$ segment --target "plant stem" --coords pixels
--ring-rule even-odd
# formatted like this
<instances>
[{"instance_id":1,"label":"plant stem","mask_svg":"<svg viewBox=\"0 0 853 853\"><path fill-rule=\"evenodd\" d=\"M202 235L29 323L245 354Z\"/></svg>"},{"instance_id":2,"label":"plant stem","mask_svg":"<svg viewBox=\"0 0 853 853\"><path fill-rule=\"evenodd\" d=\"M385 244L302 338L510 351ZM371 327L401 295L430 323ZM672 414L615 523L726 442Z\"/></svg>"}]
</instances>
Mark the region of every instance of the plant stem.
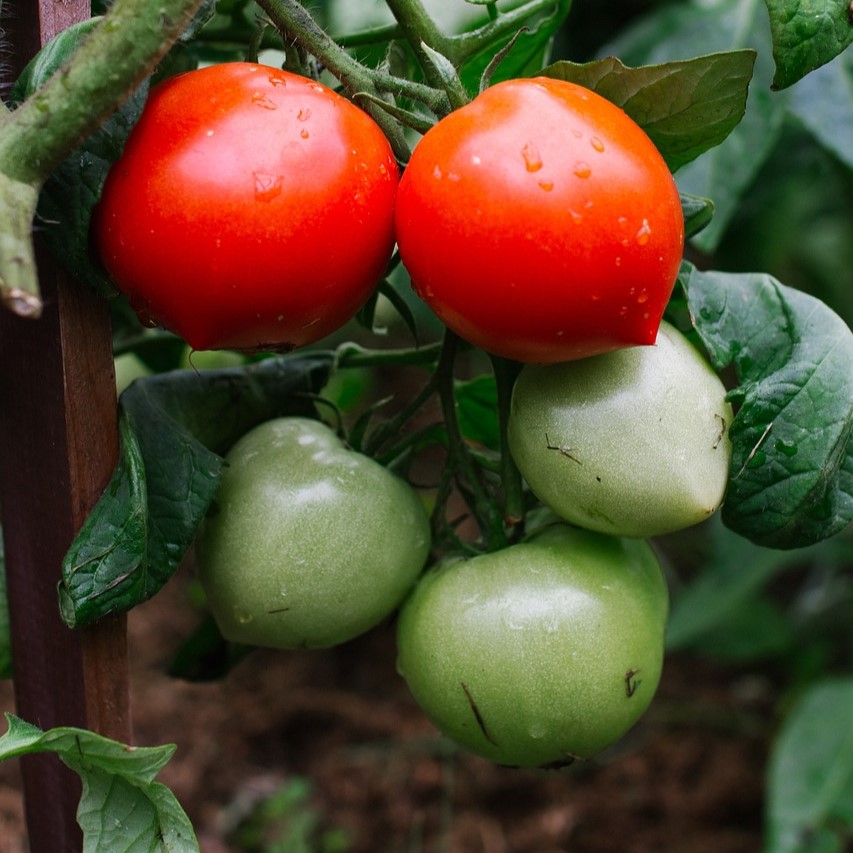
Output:
<instances>
[{"instance_id":1,"label":"plant stem","mask_svg":"<svg viewBox=\"0 0 853 853\"><path fill-rule=\"evenodd\" d=\"M303 6L295 0L258 0L258 4L266 13L277 28L286 36L300 44L304 49L316 57L334 77L340 81L351 98L361 92L379 97L373 73L354 58L335 42L316 22ZM365 108L387 136L397 158L404 162L409 158L409 148L400 125L378 105L364 98Z\"/></svg>"},{"instance_id":2,"label":"plant stem","mask_svg":"<svg viewBox=\"0 0 853 853\"><path fill-rule=\"evenodd\" d=\"M4 113L0 129L0 257L0 286L4 306L24 316L39 317L41 310L31 233L39 190L52 171L127 98L174 42L198 7L201 0L116 0L105 17L78 49L67 64L12 113Z\"/></svg>"},{"instance_id":3,"label":"plant stem","mask_svg":"<svg viewBox=\"0 0 853 853\"><path fill-rule=\"evenodd\" d=\"M504 494L504 520L509 525L518 525L524 520L524 507L521 475L512 458L509 448L507 436L512 391L515 380L520 370L520 364L495 356L491 356L494 373L496 378L500 449L500 473Z\"/></svg>"},{"instance_id":4,"label":"plant stem","mask_svg":"<svg viewBox=\"0 0 853 853\"><path fill-rule=\"evenodd\" d=\"M474 513L489 551L506 545L506 536L500 511L488 493L479 470L470 455L459 425L454 388L454 363L460 338L448 328L445 333L441 356L434 375L438 388L444 422L448 435L448 457L446 466L455 473L458 487Z\"/></svg>"}]
</instances>

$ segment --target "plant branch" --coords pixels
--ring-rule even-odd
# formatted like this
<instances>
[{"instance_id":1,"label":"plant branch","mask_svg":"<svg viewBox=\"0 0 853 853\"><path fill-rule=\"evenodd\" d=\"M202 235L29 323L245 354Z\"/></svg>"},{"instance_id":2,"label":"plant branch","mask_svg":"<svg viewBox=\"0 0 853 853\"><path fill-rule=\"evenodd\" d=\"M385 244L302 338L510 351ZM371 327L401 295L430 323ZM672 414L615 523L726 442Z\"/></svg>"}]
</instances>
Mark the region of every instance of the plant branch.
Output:
<instances>
[{"instance_id":1,"label":"plant branch","mask_svg":"<svg viewBox=\"0 0 853 853\"><path fill-rule=\"evenodd\" d=\"M116 0L105 17L74 54L69 62L12 113L4 114L0 129L0 261L0 289L4 306L23 316L38 317L41 311L32 239L32 227L39 191L51 172L129 96L184 29L201 0Z\"/></svg>"},{"instance_id":2,"label":"plant branch","mask_svg":"<svg viewBox=\"0 0 853 853\"><path fill-rule=\"evenodd\" d=\"M266 13L275 26L288 38L294 41L319 60L330 73L341 82L350 99L361 93L377 96L379 91L374 81L374 74L353 57L324 31L302 5L294 0L258 0L258 4ZM408 159L409 149L400 125L383 109L367 99L363 99L367 111L387 136L397 158L404 162Z\"/></svg>"}]
</instances>

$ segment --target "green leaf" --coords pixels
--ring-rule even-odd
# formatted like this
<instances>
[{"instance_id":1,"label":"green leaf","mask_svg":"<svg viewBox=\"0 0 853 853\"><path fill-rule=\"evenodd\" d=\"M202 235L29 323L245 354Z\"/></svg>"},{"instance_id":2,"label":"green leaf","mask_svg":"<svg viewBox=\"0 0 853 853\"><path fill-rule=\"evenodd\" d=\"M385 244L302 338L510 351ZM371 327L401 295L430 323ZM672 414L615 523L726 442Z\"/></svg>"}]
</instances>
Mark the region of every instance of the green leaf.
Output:
<instances>
[{"instance_id":1,"label":"green leaf","mask_svg":"<svg viewBox=\"0 0 853 853\"><path fill-rule=\"evenodd\" d=\"M773 45L773 56L776 66L773 82L773 89L786 88L842 53L853 41L853 30L849 0L765 0L769 15Z\"/></svg>"},{"instance_id":2,"label":"green leaf","mask_svg":"<svg viewBox=\"0 0 853 853\"><path fill-rule=\"evenodd\" d=\"M760 547L726 529L716 517L709 523L709 551L703 555L703 568L700 574L674 598L666 635L667 649L674 650L703 647L707 638L722 632L722 628L732 616L755 600L761 589L771 580L783 572L801 564L801 555L790 551L782 552Z\"/></svg>"},{"instance_id":3,"label":"green leaf","mask_svg":"<svg viewBox=\"0 0 853 853\"><path fill-rule=\"evenodd\" d=\"M789 91L789 103L791 112L824 148L829 151L850 169L853 170L853 146L850 142L853 137L853 51L848 51L830 63L811 73Z\"/></svg>"},{"instance_id":4,"label":"green leaf","mask_svg":"<svg viewBox=\"0 0 853 853\"><path fill-rule=\"evenodd\" d=\"M591 89L619 106L644 129L660 151L673 172L722 142L740 122L745 112L748 90L756 55L753 50L736 50L661 64L629 68L614 56L583 64L559 62L543 70L542 75L573 82Z\"/></svg>"},{"instance_id":5,"label":"green leaf","mask_svg":"<svg viewBox=\"0 0 853 853\"><path fill-rule=\"evenodd\" d=\"M685 234L687 238L699 232L709 224L713 218L714 212L714 205L711 200L688 195L681 192L680 198L685 225Z\"/></svg>"},{"instance_id":6,"label":"green leaf","mask_svg":"<svg viewBox=\"0 0 853 853\"><path fill-rule=\"evenodd\" d=\"M776 740L768 767L767 828L767 853L809 853L822 850L837 851L844 849L844 837L849 839L853 827L853 678L826 680L814 686L803 695L792 710Z\"/></svg>"},{"instance_id":7,"label":"green leaf","mask_svg":"<svg viewBox=\"0 0 853 853\"><path fill-rule=\"evenodd\" d=\"M841 530L853 517L853 334L841 318L816 298L783 285L768 275L701 272L685 263L680 276L695 327L717 370L733 364L740 386L729 394L738 411L729 433L733 447L732 468L722 514L725 525L758 544L778 548L795 548L813 544Z\"/></svg>"},{"instance_id":8,"label":"green leaf","mask_svg":"<svg viewBox=\"0 0 853 853\"><path fill-rule=\"evenodd\" d=\"M661 4L651 13L624 30L618 38L604 47L602 53L616 55L630 65L654 64L724 51L750 48L758 52L744 118L724 141L681 169L676 178L682 192L714 200L716 211L714 219L692 242L703 251L710 252L716 248L748 189L779 139L786 113L787 93L771 93L770 88L773 71L770 44L769 22L763 5L755 0L682 0L682 2Z\"/></svg>"},{"instance_id":9,"label":"green leaf","mask_svg":"<svg viewBox=\"0 0 853 853\"><path fill-rule=\"evenodd\" d=\"M312 399L326 382L334 355L322 352L264 360L244 367L199 372L186 370L146 377L135 381L120 397L121 457L109 486L81 528L63 562L59 593L61 616L70 627L88 624L109 613L127 610L155 594L173 574L193 540L195 532L218 488L224 454L235 440L258 423L280 415L313 415Z\"/></svg>"},{"instance_id":10,"label":"green leaf","mask_svg":"<svg viewBox=\"0 0 853 853\"><path fill-rule=\"evenodd\" d=\"M466 381L455 381L454 388L457 404L459 425L464 438L482 445L496 451L500 449L500 439L498 419L497 389L494 375L482 375Z\"/></svg>"},{"instance_id":11,"label":"green leaf","mask_svg":"<svg viewBox=\"0 0 853 853\"><path fill-rule=\"evenodd\" d=\"M188 818L170 790L154 779L176 751L173 745L154 747L132 747L83 729L67 727L54 728L46 732L7 713L8 731L0 737L0 760L30 754L52 752L81 777L83 789L77 816L84 838L84 853L133 853L160 850L170 853L191 853L200 849Z\"/></svg>"}]
</instances>

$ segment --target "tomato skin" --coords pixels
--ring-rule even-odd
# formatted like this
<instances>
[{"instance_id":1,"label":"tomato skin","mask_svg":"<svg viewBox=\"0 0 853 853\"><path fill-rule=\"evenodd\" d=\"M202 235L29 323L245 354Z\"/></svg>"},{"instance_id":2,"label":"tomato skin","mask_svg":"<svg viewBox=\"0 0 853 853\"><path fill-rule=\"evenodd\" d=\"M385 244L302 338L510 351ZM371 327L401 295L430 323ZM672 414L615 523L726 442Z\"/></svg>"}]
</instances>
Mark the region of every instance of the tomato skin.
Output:
<instances>
[{"instance_id":1,"label":"tomato skin","mask_svg":"<svg viewBox=\"0 0 853 853\"><path fill-rule=\"evenodd\" d=\"M683 250L684 226L678 191L665 162L645 133L618 107L583 87L545 77L499 82L428 130L416 147L399 185L396 213L397 238L402 259L411 276L414 289L446 325L473 344L495 354L525 362L549 363L569 360L636 344L652 344L676 278Z\"/></svg>"},{"instance_id":2,"label":"tomato skin","mask_svg":"<svg viewBox=\"0 0 853 853\"><path fill-rule=\"evenodd\" d=\"M728 429L734 418L724 385L702 356L679 331L664 321L661 325L655 346L633 348L557 365L526 365L514 385L508 425L508 443L513 459L535 495L562 519L586 528L619 536L648 537L676 531L707 519L722 503L729 476L732 449Z\"/></svg>"},{"instance_id":3,"label":"tomato skin","mask_svg":"<svg viewBox=\"0 0 853 853\"><path fill-rule=\"evenodd\" d=\"M229 452L215 503L200 529L196 545L198 573L212 611L223 636L235 642L280 648L327 647L342 643L370 629L397 607L423 568L430 548L429 522L423 506L411 487L372 459L347 449L327 425L307 418L285 417L263 423L242 437Z\"/></svg>"},{"instance_id":4,"label":"tomato skin","mask_svg":"<svg viewBox=\"0 0 853 853\"><path fill-rule=\"evenodd\" d=\"M425 573L402 606L398 621L398 668L419 705L440 731L479 755L507 766L547 766L592 756L620 738L644 712L654 696L662 668L668 597L660 566L649 545L639 540L622 540L560 525L527 542L465 561L449 562Z\"/></svg>"},{"instance_id":5,"label":"tomato skin","mask_svg":"<svg viewBox=\"0 0 853 853\"><path fill-rule=\"evenodd\" d=\"M376 123L350 102L314 81L275 68L251 63L223 63L178 75L155 87L122 155L110 172L93 219L93 236L105 268L143 318L178 333L195 349L287 350L319 340L346 323L366 300L381 277L393 249L393 209L399 174L391 147Z\"/></svg>"}]
</instances>

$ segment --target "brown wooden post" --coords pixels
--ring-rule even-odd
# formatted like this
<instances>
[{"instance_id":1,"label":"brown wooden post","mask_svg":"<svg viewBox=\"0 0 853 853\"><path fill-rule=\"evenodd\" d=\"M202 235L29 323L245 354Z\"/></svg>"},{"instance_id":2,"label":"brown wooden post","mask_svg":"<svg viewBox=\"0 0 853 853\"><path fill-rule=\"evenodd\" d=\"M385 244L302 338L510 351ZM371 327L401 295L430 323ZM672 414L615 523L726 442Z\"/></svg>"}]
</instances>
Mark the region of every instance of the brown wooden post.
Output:
<instances>
[{"instance_id":1,"label":"brown wooden post","mask_svg":"<svg viewBox=\"0 0 853 853\"><path fill-rule=\"evenodd\" d=\"M117 616L86 630L70 631L60 620L56 593L61 561L78 527L109 480L118 455L117 419L108 304L74 283L42 248L37 247L38 268L45 308L39 320L20 319L0 309L0 515L3 527L11 624L16 714L45 729L59 725L81 726L127 742L131 741L125 619ZM51 755L24 758L21 766L31 853L73 853L83 846L75 815L81 787L75 775ZM89 16L89 0L42 0L15 4L8 18L0 21L8 40L6 61L14 78L35 51L62 29Z\"/></svg>"}]
</instances>

